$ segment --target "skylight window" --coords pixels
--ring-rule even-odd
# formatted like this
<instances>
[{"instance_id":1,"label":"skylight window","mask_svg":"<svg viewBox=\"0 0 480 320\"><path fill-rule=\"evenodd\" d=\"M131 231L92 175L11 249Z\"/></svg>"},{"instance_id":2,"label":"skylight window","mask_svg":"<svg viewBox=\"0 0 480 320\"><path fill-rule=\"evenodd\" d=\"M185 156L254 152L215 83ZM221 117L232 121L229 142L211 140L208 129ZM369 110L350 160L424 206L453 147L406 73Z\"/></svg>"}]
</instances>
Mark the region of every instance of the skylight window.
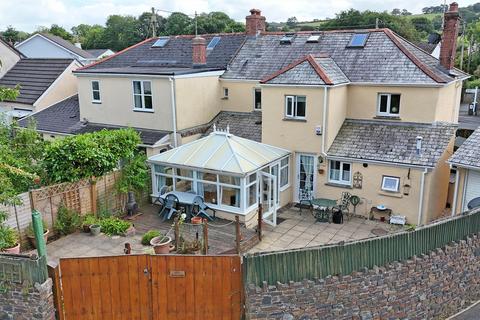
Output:
<instances>
[{"instance_id":1,"label":"skylight window","mask_svg":"<svg viewBox=\"0 0 480 320\"><path fill-rule=\"evenodd\" d=\"M369 35L368 33L359 33L353 35L348 46L349 47L361 48L365 46L367 40Z\"/></svg>"},{"instance_id":2,"label":"skylight window","mask_svg":"<svg viewBox=\"0 0 480 320\"><path fill-rule=\"evenodd\" d=\"M316 34L311 34L313 35L310 35L306 42L309 43L318 43L320 38L320 35Z\"/></svg>"},{"instance_id":3,"label":"skylight window","mask_svg":"<svg viewBox=\"0 0 480 320\"><path fill-rule=\"evenodd\" d=\"M291 44L294 37L294 34L285 34L280 40L280 44Z\"/></svg>"},{"instance_id":4,"label":"skylight window","mask_svg":"<svg viewBox=\"0 0 480 320\"><path fill-rule=\"evenodd\" d=\"M218 44L221 39L220 37L213 37L207 46L207 50L210 50L214 49L217 44Z\"/></svg>"},{"instance_id":5,"label":"skylight window","mask_svg":"<svg viewBox=\"0 0 480 320\"><path fill-rule=\"evenodd\" d=\"M157 41L151 46L154 47L163 47L168 43L170 38L168 37L159 37Z\"/></svg>"}]
</instances>

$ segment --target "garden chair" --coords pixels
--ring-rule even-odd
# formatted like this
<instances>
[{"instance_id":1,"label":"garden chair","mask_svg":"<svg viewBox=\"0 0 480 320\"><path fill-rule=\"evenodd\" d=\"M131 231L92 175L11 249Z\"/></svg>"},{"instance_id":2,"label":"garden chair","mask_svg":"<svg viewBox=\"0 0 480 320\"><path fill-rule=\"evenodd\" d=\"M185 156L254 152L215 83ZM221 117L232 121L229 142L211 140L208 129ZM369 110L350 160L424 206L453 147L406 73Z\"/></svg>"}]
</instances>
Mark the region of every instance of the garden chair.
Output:
<instances>
[{"instance_id":1,"label":"garden chair","mask_svg":"<svg viewBox=\"0 0 480 320\"><path fill-rule=\"evenodd\" d=\"M349 192L342 192L341 197L338 201L337 206L333 207L342 211L342 213L347 215L348 218L349 214L350 216L349 209L351 203L350 200L352 196Z\"/></svg>"},{"instance_id":2,"label":"garden chair","mask_svg":"<svg viewBox=\"0 0 480 320\"><path fill-rule=\"evenodd\" d=\"M162 222L171 219L172 216L178 212L177 208L179 201L179 200L176 196L172 194L168 194L165 198L163 207L161 211L159 212L159 216L163 215Z\"/></svg>"},{"instance_id":3,"label":"garden chair","mask_svg":"<svg viewBox=\"0 0 480 320\"><path fill-rule=\"evenodd\" d=\"M312 209L313 207L311 202L313 198L313 194L312 190L305 190L301 189L299 195L299 202L300 214L304 205L307 205L309 209Z\"/></svg>"},{"instance_id":4,"label":"garden chair","mask_svg":"<svg viewBox=\"0 0 480 320\"><path fill-rule=\"evenodd\" d=\"M164 185L160 188L159 193L159 195L154 201L153 204L156 204L160 206L159 215L162 210L163 210L164 204L164 199L160 197L162 195L168 192L169 191L169 187L165 185Z\"/></svg>"},{"instance_id":5,"label":"garden chair","mask_svg":"<svg viewBox=\"0 0 480 320\"><path fill-rule=\"evenodd\" d=\"M193 207L192 214L195 216L203 216L211 221L214 219L207 213L207 210L211 210L214 218L215 216L216 211L205 204L204 199L200 196L196 196L193 201Z\"/></svg>"}]
</instances>

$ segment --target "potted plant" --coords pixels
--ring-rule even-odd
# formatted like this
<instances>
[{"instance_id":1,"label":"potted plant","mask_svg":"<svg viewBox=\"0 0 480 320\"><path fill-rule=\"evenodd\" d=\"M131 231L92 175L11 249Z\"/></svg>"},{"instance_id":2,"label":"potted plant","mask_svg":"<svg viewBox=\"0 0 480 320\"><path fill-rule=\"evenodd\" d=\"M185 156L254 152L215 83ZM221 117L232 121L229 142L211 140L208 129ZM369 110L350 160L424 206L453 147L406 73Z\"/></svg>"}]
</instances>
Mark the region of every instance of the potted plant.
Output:
<instances>
[{"instance_id":1,"label":"potted plant","mask_svg":"<svg viewBox=\"0 0 480 320\"><path fill-rule=\"evenodd\" d=\"M7 212L0 212L0 251L2 252L18 254L20 253L20 248L19 237L17 231L13 228L4 224L7 218Z\"/></svg>"},{"instance_id":2,"label":"potted plant","mask_svg":"<svg viewBox=\"0 0 480 320\"><path fill-rule=\"evenodd\" d=\"M155 253L158 254L168 254L170 251L170 244L172 240L171 238L165 235L160 235L162 236L158 236L151 239L150 243L154 248Z\"/></svg>"},{"instance_id":3,"label":"potted plant","mask_svg":"<svg viewBox=\"0 0 480 320\"><path fill-rule=\"evenodd\" d=\"M27 228L26 234L28 239L29 239L30 244L36 249L37 247L37 245L33 228L33 225L31 221L29 225ZM42 219L43 231L43 235L45 242L46 244L48 239L49 230L47 227L46 221Z\"/></svg>"},{"instance_id":4,"label":"potted plant","mask_svg":"<svg viewBox=\"0 0 480 320\"><path fill-rule=\"evenodd\" d=\"M146 245L146 246L150 245L150 241L154 238L157 237L162 236L161 232L157 230L150 230L144 234L141 241L142 245Z\"/></svg>"},{"instance_id":5,"label":"potted plant","mask_svg":"<svg viewBox=\"0 0 480 320\"><path fill-rule=\"evenodd\" d=\"M92 235L95 236L99 235L101 231L101 225L97 224L91 224L89 228Z\"/></svg>"},{"instance_id":6,"label":"potted plant","mask_svg":"<svg viewBox=\"0 0 480 320\"><path fill-rule=\"evenodd\" d=\"M202 217L196 216L194 217L192 217L191 220L191 224L201 224L203 221Z\"/></svg>"},{"instance_id":7,"label":"potted plant","mask_svg":"<svg viewBox=\"0 0 480 320\"><path fill-rule=\"evenodd\" d=\"M83 231L86 233L90 232L90 226L97 223L97 218L92 214L88 214L84 216L82 224Z\"/></svg>"}]
</instances>

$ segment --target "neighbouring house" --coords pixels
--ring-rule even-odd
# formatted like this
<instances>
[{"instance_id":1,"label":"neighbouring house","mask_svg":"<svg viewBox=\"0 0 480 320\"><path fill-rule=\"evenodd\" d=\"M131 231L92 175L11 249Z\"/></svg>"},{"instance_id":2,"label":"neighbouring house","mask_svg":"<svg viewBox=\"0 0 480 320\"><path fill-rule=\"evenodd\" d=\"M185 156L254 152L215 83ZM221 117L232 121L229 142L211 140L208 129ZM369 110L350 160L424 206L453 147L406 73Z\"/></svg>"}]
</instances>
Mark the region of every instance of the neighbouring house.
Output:
<instances>
[{"instance_id":1,"label":"neighbouring house","mask_svg":"<svg viewBox=\"0 0 480 320\"><path fill-rule=\"evenodd\" d=\"M98 60L99 56L82 49L80 43L73 44L70 42L60 37L46 33L36 33L27 39L15 45L16 49L29 58L51 58L74 59L78 61L83 65L91 63ZM103 52L108 53L106 48Z\"/></svg>"},{"instance_id":2,"label":"neighbouring house","mask_svg":"<svg viewBox=\"0 0 480 320\"><path fill-rule=\"evenodd\" d=\"M470 136L456 151L450 158L448 161L456 170L454 197L452 208L452 214L457 214L467 211L469 202L476 198L480 198L480 129L476 129Z\"/></svg>"},{"instance_id":3,"label":"neighbouring house","mask_svg":"<svg viewBox=\"0 0 480 320\"><path fill-rule=\"evenodd\" d=\"M15 47L0 37L0 78L17 63L20 59L24 58L23 54L18 51Z\"/></svg>"},{"instance_id":4,"label":"neighbouring house","mask_svg":"<svg viewBox=\"0 0 480 320\"><path fill-rule=\"evenodd\" d=\"M427 41L428 42L415 42L413 43L421 49L430 54L434 57L438 59L439 59L440 55L441 41L442 36L436 32L429 34Z\"/></svg>"},{"instance_id":5,"label":"neighbouring house","mask_svg":"<svg viewBox=\"0 0 480 320\"><path fill-rule=\"evenodd\" d=\"M96 60L99 60L112 55L116 53L110 49L85 49L84 51L88 52L89 53L93 56L94 56Z\"/></svg>"},{"instance_id":6,"label":"neighbouring house","mask_svg":"<svg viewBox=\"0 0 480 320\"><path fill-rule=\"evenodd\" d=\"M7 87L14 87L18 85L20 88L20 93L15 101L4 101L0 102L0 113L6 113L7 119L19 119L28 115L34 112L39 111L53 104L73 95L77 93L77 81L75 76L71 72L82 65L75 60L71 59L50 59L22 58L0 78L0 86Z\"/></svg>"},{"instance_id":7,"label":"neighbouring house","mask_svg":"<svg viewBox=\"0 0 480 320\"><path fill-rule=\"evenodd\" d=\"M258 9L252 9L246 19L246 33L161 37L149 39L74 72L78 79L79 125L125 127L165 132L160 141L146 148L148 156L160 166L153 166L153 174L164 174L162 167L175 167L158 153L176 154L168 149L217 137L220 129L235 137L261 142L258 148L277 148L290 151L289 155L264 163L256 175L256 187L251 190L258 200L264 189L269 191L260 198L272 205L268 213L270 222L275 223L275 213L278 208L306 197L337 199L346 191L359 196L362 202L356 209L357 214L368 216L372 207L383 205L392 210L393 214L405 216L408 223L423 224L441 215L446 206L450 171L446 159L452 154L463 80L469 76L454 67L457 34L459 22L458 5L454 2L446 12L440 59L435 58L388 29L337 30L288 33L265 31L265 18ZM193 177L192 171L203 171L202 166L189 167L178 162L178 166L189 171L174 170L170 178L162 180L169 188L202 193L199 184L184 181L206 182ZM241 210L224 207L224 212L240 213L247 218L246 193L240 191L230 203L240 203ZM246 182L244 173L220 172L216 169L217 191L220 186L220 175ZM206 199L214 207L222 202L222 193L218 191L215 201ZM197 157L215 154L198 146ZM154 182L153 195L158 195L162 183Z\"/></svg>"}]
</instances>

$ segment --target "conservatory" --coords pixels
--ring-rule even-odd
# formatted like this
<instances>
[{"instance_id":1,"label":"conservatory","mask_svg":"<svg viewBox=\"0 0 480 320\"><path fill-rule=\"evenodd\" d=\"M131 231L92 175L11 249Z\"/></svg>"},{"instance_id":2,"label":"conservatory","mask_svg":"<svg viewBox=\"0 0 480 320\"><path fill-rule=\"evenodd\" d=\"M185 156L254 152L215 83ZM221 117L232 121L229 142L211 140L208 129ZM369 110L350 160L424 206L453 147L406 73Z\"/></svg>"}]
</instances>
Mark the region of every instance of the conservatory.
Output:
<instances>
[{"instance_id":1,"label":"conservatory","mask_svg":"<svg viewBox=\"0 0 480 320\"><path fill-rule=\"evenodd\" d=\"M158 197L161 189L175 193L188 192L200 195L208 205L221 213L222 218L233 219L235 215L243 216L243 222L249 220L258 207L260 200L263 207L263 217L265 221L275 225L276 219L276 211L280 202L280 192L288 187L290 171L290 151L239 137L229 133L228 128L224 131L215 129L210 135L149 158L149 162L152 166L152 197Z\"/></svg>"}]
</instances>

